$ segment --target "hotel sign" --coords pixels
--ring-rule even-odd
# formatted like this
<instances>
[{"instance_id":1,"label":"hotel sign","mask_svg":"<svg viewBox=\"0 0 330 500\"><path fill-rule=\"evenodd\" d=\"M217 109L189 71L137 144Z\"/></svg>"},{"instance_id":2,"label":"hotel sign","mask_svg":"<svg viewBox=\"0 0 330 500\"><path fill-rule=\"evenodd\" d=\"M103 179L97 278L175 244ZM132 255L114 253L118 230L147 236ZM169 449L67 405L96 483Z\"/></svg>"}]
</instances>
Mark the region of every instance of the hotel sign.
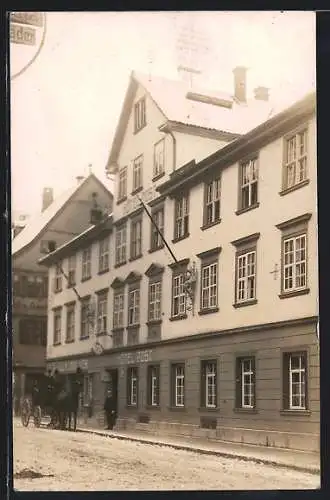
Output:
<instances>
[{"instance_id":1,"label":"hotel sign","mask_svg":"<svg viewBox=\"0 0 330 500\"><path fill-rule=\"evenodd\" d=\"M122 365L127 365L141 363L150 362L152 359L152 350L142 350L144 351L139 351L128 353L123 353L119 355L119 364Z\"/></svg>"},{"instance_id":2,"label":"hotel sign","mask_svg":"<svg viewBox=\"0 0 330 500\"><path fill-rule=\"evenodd\" d=\"M126 215L134 211L138 208L139 208L141 204L139 199L140 197L140 199L146 204L158 197L158 193L153 186L145 190L140 193L139 192L139 197L135 196L134 196L128 200L127 201L123 206L123 215Z\"/></svg>"},{"instance_id":3,"label":"hotel sign","mask_svg":"<svg viewBox=\"0 0 330 500\"><path fill-rule=\"evenodd\" d=\"M27 298L29 297L21 298L13 296L13 314L35 315L33 314L47 315L47 298Z\"/></svg>"},{"instance_id":4,"label":"hotel sign","mask_svg":"<svg viewBox=\"0 0 330 500\"><path fill-rule=\"evenodd\" d=\"M46 22L45 13L39 12L11 12L10 17L10 59L11 77L14 78L20 74L31 65L38 55L43 45L45 36Z\"/></svg>"}]
</instances>

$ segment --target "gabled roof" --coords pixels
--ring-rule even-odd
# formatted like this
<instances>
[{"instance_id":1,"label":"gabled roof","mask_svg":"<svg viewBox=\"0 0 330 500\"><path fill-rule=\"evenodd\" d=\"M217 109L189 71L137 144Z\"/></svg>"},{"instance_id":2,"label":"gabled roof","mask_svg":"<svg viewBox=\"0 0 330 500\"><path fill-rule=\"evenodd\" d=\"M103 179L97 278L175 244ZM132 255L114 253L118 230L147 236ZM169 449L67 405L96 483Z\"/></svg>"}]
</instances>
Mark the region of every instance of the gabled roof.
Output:
<instances>
[{"instance_id":1,"label":"gabled roof","mask_svg":"<svg viewBox=\"0 0 330 500\"><path fill-rule=\"evenodd\" d=\"M24 228L12 241L12 256L15 256L29 245L33 243L35 239L42 235L47 229L56 216L61 211L69 204L72 199L92 177L99 184L101 189L111 194L97 177L92 173L79 184L76 184L68 189L53 201L46 210L31 217Z\"/></svg>"},{"instance_id":2,"label":"gabled roof","mask_svg":"<svg viewBox=\"0 0 330 500\"><path fill-rule=\"evenodd\" d=\"M240 104L228 93L205 89L190 89L188 83L178 80L172 80L157 76L150 76L132 71L116 131L114 137L107 165L108 169L117 162L118 155L122 144L132 106L138 85L142 86L164 116L164 122L169 121L179 123L190 127L196 127L211 131L229 133L237 136L246 132L266 120L271 111L271 103L253 100L246 104ZM187 97L192 91L195 95L210 96L209 102L199 102ZM218 105L222 100L224 105Z\"/></svg>"}]
</instances>

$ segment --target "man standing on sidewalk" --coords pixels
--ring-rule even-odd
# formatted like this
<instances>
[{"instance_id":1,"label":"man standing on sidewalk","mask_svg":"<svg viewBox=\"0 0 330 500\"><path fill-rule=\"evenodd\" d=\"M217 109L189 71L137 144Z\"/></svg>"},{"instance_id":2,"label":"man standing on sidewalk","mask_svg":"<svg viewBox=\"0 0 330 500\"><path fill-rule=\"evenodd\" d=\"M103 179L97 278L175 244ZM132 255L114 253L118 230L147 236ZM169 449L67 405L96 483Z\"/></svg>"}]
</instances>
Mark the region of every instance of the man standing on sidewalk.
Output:
<instances>
[{"instance_id":1,"label":"man standing on sidewalk","mask_svg":"<svg viewBox=\"0 0 330 500\"><path fill-rule=\"evenodd\" d=\"M107 394L104 405L104 409L106 417L107 425L107 430L112 430L115 424L116 420L116 402L111 389L108 389Z\"/></svg>"}]
</instances>

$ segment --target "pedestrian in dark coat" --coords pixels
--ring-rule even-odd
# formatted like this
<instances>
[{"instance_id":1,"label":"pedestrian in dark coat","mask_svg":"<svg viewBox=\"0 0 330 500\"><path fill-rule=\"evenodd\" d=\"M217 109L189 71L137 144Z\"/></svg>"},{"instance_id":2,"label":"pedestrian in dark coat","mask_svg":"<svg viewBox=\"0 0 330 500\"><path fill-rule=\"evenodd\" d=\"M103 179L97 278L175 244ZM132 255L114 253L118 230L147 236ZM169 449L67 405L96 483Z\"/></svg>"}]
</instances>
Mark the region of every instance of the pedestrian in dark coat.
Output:
<instances>
[{"instance_id":1,"label":"pedestrian in dark coat","mask_svg":"<svg viewBox=\"0 0 330 500\"><path fill-rule=\"evenodd\" d=\"M107 394L104 405L105 416L106 416L107 427L105 427L109 430L112 430L115 424L116 420L116 410L117 410L116 406L116 402L111 389L107 390Z\"/></svg>"}]
</instances>

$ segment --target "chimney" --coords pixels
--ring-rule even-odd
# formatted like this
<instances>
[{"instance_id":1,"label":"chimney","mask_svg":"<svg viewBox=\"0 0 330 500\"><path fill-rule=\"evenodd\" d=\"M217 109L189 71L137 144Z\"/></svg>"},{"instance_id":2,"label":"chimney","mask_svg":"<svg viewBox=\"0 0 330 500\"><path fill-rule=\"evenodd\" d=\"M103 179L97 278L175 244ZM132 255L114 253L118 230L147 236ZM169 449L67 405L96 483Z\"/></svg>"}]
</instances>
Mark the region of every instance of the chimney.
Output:
<instances>
[{"instance_id":1,"label":"chimney","mask_svg":"<svg viewBox=\"0 0 330 500\"><path fill-rule=\"evenodd\" d=\"M267 101L269 100L269 89L266 87L260 86L256 88L255 87L254 92L255 98L256 100Z\"/></svg>"},{"instance_id":2,"label":"chimney","mask_svg":"<svg viewBox=\"0 0 330 500\"><path fill-rule=\"evenodd\" d=\"M53 189L51 188L45 188L43 189L42 200L42 212L48 208L52 203L53 201Z\"/></svg>"},{"instance_id":3,"label":"chimney","mask_svg":"<svg viewBox=\"0 0 330 500\"><path fill-rule=\"evenodd\" d=\"M84 180L84 176L77 176L76 179L78 184L79 184Z\"/></svg>"},{"instance_id":4,"label":"chimney","mask_svg":"<svg viewBox=\"0 0 330 500\"><path fill-rule=\"evenodd\" d=\"M246 101L246 76L247 68L240 66L233 68L234 80L234 97L240 102L245 103Z\"/></svg>"}]
</instances>

